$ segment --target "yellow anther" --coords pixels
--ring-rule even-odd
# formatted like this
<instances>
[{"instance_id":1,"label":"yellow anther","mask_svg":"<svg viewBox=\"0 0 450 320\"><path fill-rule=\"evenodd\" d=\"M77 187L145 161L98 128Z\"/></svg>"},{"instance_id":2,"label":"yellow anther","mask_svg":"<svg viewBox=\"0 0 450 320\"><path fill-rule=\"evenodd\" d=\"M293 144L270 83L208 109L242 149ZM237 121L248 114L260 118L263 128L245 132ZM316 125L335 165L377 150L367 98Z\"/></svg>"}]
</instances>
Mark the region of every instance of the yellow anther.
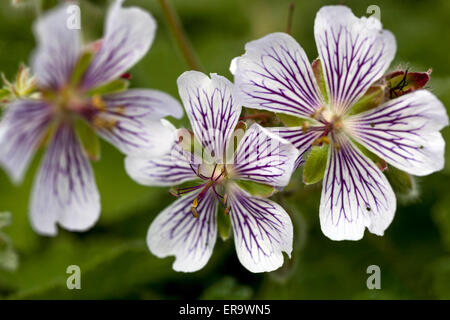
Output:
<instances>
[{"instance_id":1,"label":"yellow anther","mask_svg":"<svg viewBox=\"0 0 450 320\"><path fill-rule=\"evenodd\" d=\"M328 144L330 143L330 139L327 136L323 136L318 138L312 143L313 146L320 145L324 143Z\"/></svg>"},{"instance_id":2,"label":"yellow anther","mask_svg":"<svg viewBox=\"0 0 450 320\"><path fill-rule=\"evenodd\" d=\"M229 213L230 208L228 206L226 209L225 207L224 214L226 215L230 214Z\"/></svg>"},{"instance_id":3,"label":"yellow anther","mask_svg":"<svg viewBox=\"0 0 450 320\"><path fill-rule=\"evenodd\" d=\"M102 99L100 95L94 95L92 98L92 105L97 109L102 111L106 111L106 104Z\"/></svg>"},{"instance_id":4,"label":"yellow anther","mask_svg":"<svg viewBox=\"0 0 450 320\"><path fill-rule=\"evenodd\" d=\"M318 120L319 117L325 109L325 107L323 106L318 109L312 114L311 113L311 117L317 120Z\"/></svg>"},{"instance_id":5,"label":"yellow anther","mask_svg":"<svg viewBox=\"0 0 450 320\"><path fill-rule=\"evenodd\" d=\"M116 127L118 121L113 119L106 119L100 116L94 116L92 120L92 122L93 126L97 128L110 130Z\"/></svg>"},{"instance_id":6,"label":"yellow anther","mask_svg":"<svg viewBox=\"0 0 450 320\"><path fill-rule=\"evenodd\" d=\"M340 144L338 143L334 143L334 148L339 151L341 148Z\"/></svg>"},{"instance_id":7,"label":"yellow anther","mask_svg":"<svg viewBox=\"0 0 450 320\"><path fill-rule=\"evenodd\" d=\"M125 114L125 107L123 106L118 106L114 108L114 111L117 113L121 115Z\"/></svg>"},{"instance_id":8,"label":"yellow anther","mask_svg":"<svg viewBox=\"0 0 450 320\"><path fill-rule=\"evenodd\" d=\"M193 202L192 207L195 208L198 206L198 198L195 198Z\"/></svg>"},{"instance_id":9,"label":"yellow anther","mask_svg":"<svg viewBox=\"0 0 450 320\"><path fill-rule=\"evenodd\" d=\"M196 211L195 207L192 207L191 209L192 215L193 213L194 218L198 218L198 216L199 216L197 211Z\"/></svg>"},{"instance_id":10,"label":"yellow anther","mask_svg":"<svg viewBox=\"0 0 450 320\"><path fill-rule=\"evenodd\" d=\"M307 121L302 124L302 129L303 133L306 133L310 126L310 123Z\"/></svg>"}]
</instances>

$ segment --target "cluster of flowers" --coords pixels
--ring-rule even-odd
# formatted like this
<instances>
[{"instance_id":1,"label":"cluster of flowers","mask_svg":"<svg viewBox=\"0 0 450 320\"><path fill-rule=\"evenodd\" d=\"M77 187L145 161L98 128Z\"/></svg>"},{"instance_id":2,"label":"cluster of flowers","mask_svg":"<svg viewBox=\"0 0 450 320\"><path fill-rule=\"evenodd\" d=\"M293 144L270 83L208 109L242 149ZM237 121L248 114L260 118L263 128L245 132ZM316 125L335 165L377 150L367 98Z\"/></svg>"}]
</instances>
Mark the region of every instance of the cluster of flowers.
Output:
<instances>
[{"instance_id":1,"label":"cluster of flowers","mask_svg":"<svg viewBox=\"0 0 450 320\"><path fill-rule=\"evenodd\" d=\"M7 105L0 126L0 163L15 182L20 182L35 151L46 145L47 151L34 184L29 212L33 228L40 234L56 235L58 225L71 231L83 231L93 226L100 215L100 199L89 160L98 158L97 134L126 154L125 166L129 175L139 183L151 186L175 186L171 191L178 199L158 215L149 228L147 242L151 252L160 257L175 255L174 270L189 272L201 269L210 258L218 233L225 240L232 231L238 257L242 264L252 272L272 271L283 265L283 252L290 256L293 242L293 225L287 212L278 204L268 198L285 187L296 169L303 165L313 168L304 179L306 183L323 182L319 214L322 232L332 240L359 240L366 229L381 236L394 218L396 198L384 172L396 168L409 174L423 176L442 169L444 164L444 141L439 131L449 123L444 106L433 94L422 88L428 80L428 74L399 71L385 75L396 51L396 39L374 18L358 18L345 6L325 6L317 13L314 30L319 56L312 64L299 44L287 33L274 33L246 44L244 55L233 59L230 69L234 76L234 83L219 75L188 71L177 78L179 93L192 128L177 130L164 116L182 117L183 109L177 100L158 90L128 89L124 73L146 54L154 38L156 24L149 14L138 8L122 8L123 0L116 0L108 11L104 37L94 44L82 45L79 31L66 28L66 6L62 5L39 18L33 29L39 43L31 62L33 79L23 69L11 91L17 96ZM269 111L289 126L264 128L256 122L240 120L242 106Z\"/></svg>"}]
</instances>

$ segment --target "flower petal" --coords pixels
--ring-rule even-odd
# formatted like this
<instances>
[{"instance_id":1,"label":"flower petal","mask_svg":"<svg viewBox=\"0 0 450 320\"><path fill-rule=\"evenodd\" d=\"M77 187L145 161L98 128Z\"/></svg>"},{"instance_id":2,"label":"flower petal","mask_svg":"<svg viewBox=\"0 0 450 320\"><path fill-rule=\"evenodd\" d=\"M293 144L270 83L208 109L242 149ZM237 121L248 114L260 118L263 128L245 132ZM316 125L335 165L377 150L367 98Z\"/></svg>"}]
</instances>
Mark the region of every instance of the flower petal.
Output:
<instances>
[{"instance_id":1,"label":"flower petal","mask_svg":"<svg viewBox=\"0 0 450 320\"><path fill-rule=\"evenodd\" d=\"M158 90L144 89L130 89L122 92L106 95L102 97L106 104L107 110L112 113L125 113L129 116L139 118L159 119L168 116L172 116L178 119L183 116L183 109L180 103L174 98L168 94Z\"/></svg>"},{"instance_id":2,"label":"flower petal","mask_svg":"<svg viewBox=\"0 0 450 320\"><path fill-rule=\"evenodd\" d=\"M153 41L156 30L156 23L152 16L147 12L137 7L122 8L122 4L125 0L116 0L109 10L106 21L105 33L101 43L100 49L95 56L84 77L83 88L92 88L108 82L117 78L138 62L148 51Z\"/></svg>"},{"instance_id":3,"label":"flower petal","mask_svg":"<svg viewBox=\"0 0 450 320\"><path fill-rule=\"evenodd\" d=\"M304 162L303 155L308 151L309 151L314 141L320 137L324 133L324 128L321 126L314 126L306 129L299 127L277 127L265 128L272 133L279 136L283 139L287 140L296 147L299 151L299 155L296 161L295 169Z\"/></svg>"},{"instance_id":4,"label":"flower petal","mask_svg":"<svg viewBox=\"0 0 450 320\"><path fill-rule=\"evenodd\" d=\"M180 76L177 81L180 95L191 123L194 133L196 137L211 156L219 163L223 163L224 157L228 143L238 122L241 111L241 105L236 103L233 92L234 91L233 84L225 78L216 74L211 74L211 79L203 73L195 71L187 71Z\"/></svg>"},{"instance_id":5,"label":"flower petal","mask_svg":"<svg viewBox=\"0 0 450 320\"><path fill-rule=\"evenodd\" d=\"M352 117L348 119L349 130L358 141L371 151L392 165L411 174L422 176L443 169L444 163L445 142L439 132L443 127L448 125L448 117L444 106L433 94L425 90L419 90L389 101L378 107Z\"/></svg>"},{"instance_id":6,"label":"flower petal","mask_svg":"<svg viewBox=\"0 0 450 320\"><path fill-rule=\"evenodd\" d=\"M87 121L91 124L100 136L112 144L124 154L140 157L150 157L161 156L168 152L176 138L176 132L174 127L171 123L164 119L159 119L148 109L135 104L128 100L125 105L117 105L121 101L119 97L124 96L119 94L113 98L106 96L105 101L107 104L106 110L96 112L86 116Z\"/></svg>"},{"instance_id":7,"label":"flower petal","mask_svg":"<svg viewBox=\"0 0 450 320\"><path fill-rule=\"evenodd\" d=\"M50 123L52 118L50 106L43 102L30 100L19 100L10 104L7 108L0 124L0 159L1 166L7 171L11 178L15 183L19 183L22 179L25 172L36 150L42 141Z\"/></svg>"},{"instance_id":8,"label":"flower petal","mask_svg":"<svg viewBox=\"0 0 450 320\"><path fill-rule=\"evenodd\" d=\"M172 186L180 184L184 182L198 178L195 172L196 166L190 161L185 151L182 150L177 143L174 143L171 151L164 156L152 159L128 156L125 160L125 167L127 172L130 177L142 185L155 186Z\"/></svg>"},{"instance_id":9,"label":"flower petal","mask_svg":"<svg viewBox=\"0 0 450 320\"><path fill-rule=\"evenodd\" d=\"M33 229L42 235L57 235L57 224L70 231L84 231L92 227L98 219L100 214L100 199L91 166L84 153L73 129L70 125L63 124L57 129L40 168L33 187L30 209L30 217Z\"/></svg>"},{"instance_id":10,"label":"flower petal","mask_svg":"<svg viewBox=\"0 0 450 320\"><path fill-rule=\"evenodd\" d=\"M50 11L38 19L33 28L35 36L37 39L38 46L33 55L31 63L33 71L37 78L38 82L41 87L48 88L56 90L67 84L70 79L71 75L80 53L80 37L79 30L75 29L70 29L68 25L71 13L68 10L70 4L64 4Z\"/></svg>"},{"instance_id":11,"label":"flower petal","mask_svg":"<svg viewBox=\"0 0 450 320\"><path fill-rule=\"evenodd\" d=\"M363 95L373 82L377 81L388 68L396 52L396 44L394 36L388 31L382 30L382 26L379 20L373 17L357 18L347 6L325 6L320 9L316 16L314 29L316 42L324 73L325 80L330 98L331 106L337 110L333 111L343 114Z\"/></svg>"},{"instance_id":12,"label":"flower petal","mask_svg":"<svg viewBox=\"0 0 450 320\"><path fill-rule=\"evenodd\" d=\"M237 187L229 194L231 208L230 213L233 229L235 245L238 257L243 266L252 272L267 272L275 270L282 266L284 260L282 252L286 252L290 258L292 250L293 240L293 226L290 218L283 208L273 201L266 199L252 196Z\"/></svg>"},{"instance_id":13,"label":"flower petal","mask_svg":"<svg viewBox=\"0 0 450 320\"><path fill-rule=\"evenodd\" d=\"M259 125L255 124L248 129L237 148L234 159L234 166L233 173L240 179L255 181L273 186L282 187L287 185L295 168L295 162L300 152L289 142L278 137Z\"/></svg>"},{"instance_id":14,"label":"flower petal","mask_svg":"<svg viewBox=\"0 0 450 320\"><path fill-rule=\"evenodd\" d=\"M311 65L303 49L290 35L283 33L272 33L260 39L247 43L245 47L246 53L232 62L231 68L235 75L235 82L239 92L240 103L250 108L262 109L278 113L285 113L301 117L310 117L323 103L322 98L312 71Z\"/></svg>"},{"instance_id":15,"label":"flower petal","mask_svg":"<svg viewBox=\"0 0 450 320\"><path fill-rule=\"evenodd\" d=\"M148 231L147 238L147 243L150 250L156 256L161 258L169 256L176 256L173 266L174 271L191 272L198 271L206 265L212 253L216 241L217 235L216 212L217 214L217 201L214 195L210 192L206 193L204 197L199 201L197 209L198 215L196 219L191 212L191 208L194 200L202 190L200 190L179 199L160 213L152 223Z\"/></svg>"},{"instance_id":16,"label":"flower petal","mask_svg":"<svg viewBox=\"0 0 450 320\"><path fill-rule=\"evenodd\" d=\"M350 142L345 136L335 134L335 140L330 147L330 152L323 184L320 206L320 222L323 233L332 240L358 240L362 238L366 226L373 234L382 235L393 219L396 208L396 199L392 189L383 173Z\"/></svg>"}]
</instances>

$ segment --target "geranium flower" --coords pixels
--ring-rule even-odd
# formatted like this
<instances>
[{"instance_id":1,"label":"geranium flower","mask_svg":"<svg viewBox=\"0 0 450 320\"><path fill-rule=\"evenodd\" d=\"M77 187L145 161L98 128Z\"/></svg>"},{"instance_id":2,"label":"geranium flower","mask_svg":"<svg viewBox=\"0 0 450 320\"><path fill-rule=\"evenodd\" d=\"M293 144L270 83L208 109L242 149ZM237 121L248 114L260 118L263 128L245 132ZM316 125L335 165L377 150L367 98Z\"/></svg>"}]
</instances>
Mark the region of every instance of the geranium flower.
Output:
<instances>
[{"instance_id":1,"label":"geranium flower","mask_svg":"<svg viewBox=\"0 0 450 320\"><path fill-rule=\"evenodd\" d=\"M413 91L356 114L354 107L366 98L370 99L368 88L383 76L395 55L396 45L394 37L389 31L383 30L380 22L374 18L357 18L346 6L328 6L321 8L316 16L314 30L320 61L313 71L305 52L291 36L283 33L274 33L246 44L246 54L233 60L232 69L243 105L252 108L287 114L305 120L297 127L278 128L282 137L290 141L304 154L315 145L329 145L320 206L320 224L325 235L334 240L357 240L362 238L366 227L373 233L382 235L393 219L396 208L396 197L384 174L361 150L368 150L391 165L413 175L423 176L442 169L444 165L444 141L439 131L449 123L444 106L433 94L425 90ZM322 76L317 77L317 70L322 70Z\"/></svg>"},{"instance_id":2,"label":"geranium flower","mask_svg":"<svg viewBox=\"0 0 450 320\"><path fill-rule=\"evenodd\" d=\"M286 187L294 168L295 161L299 154L298 150L288 142L270 133L257 124L252 125L244 134L240 135L239 144L233 142L239 137L235 133L242 107L235 98L233 93L234 87L226 78L212 74L211 79L199 72L189 71L180 76L178 80L179 92L192 126L194 140L188 141L190 134L180 135L184 140L174 142L172 152L159 159L149 159L131 156L126 158L126 169L130 176L141 184L152 186L171 186L193 181L189 186L177 187L175 195L182 196L160 213L151 225L148 231L147 241L150 251L158 257L176 256L173 268L178 271L191 272L201 269L210 258L216 241L218 226L216 219L220 220L224 217L230 217L236 250L240 261L247 269L253 272L273 271L283 264L283 251L290 255L292 250L293 228L289 215L276 203L261 196L257 196L242 188L245 182L261 187ZM219 203L224 209L224 213L217 214ZM200 146L203 153L196 148L190 148L191 144Z\"/></svg>"},{"instance_id":3,"label":"geranium flower","mask_svg":"<svg viewBox=\"0 0 450 320\"><path fill-rule=\"evenodd\" d=\"M31 226L39 233L54 236L57 232L57 223L67 230L80 231L90 228L98 219L100 211L99 195L92 170L87 157L87 145L82 145L75 129L76 122L83 122L100 136L114 145L121 151L127 154L161 155L171 147L166 141L172 139L170 131L160 118L169 115L178 117L182 116L182 108L175 99L164 93L153 90L129 90L103 94L124 83L118 78L144 56L153 41L156 25L152 16L138 8L121 8L122 1L115 1L108 13L104 36L95 53L91 51L92 47L82 49L79 31L68 28L67 5L63 5L47 13L38 20L33 29L39 43L32 60L32 69L36 77L40 99L19 99L9 104L0 125L0 163L16 183L20 182L34 153L47 140L49 145L33 188L30 209ZM87 143L92 143L94 135L88 136Z\"/></svg>"}]
</instances>

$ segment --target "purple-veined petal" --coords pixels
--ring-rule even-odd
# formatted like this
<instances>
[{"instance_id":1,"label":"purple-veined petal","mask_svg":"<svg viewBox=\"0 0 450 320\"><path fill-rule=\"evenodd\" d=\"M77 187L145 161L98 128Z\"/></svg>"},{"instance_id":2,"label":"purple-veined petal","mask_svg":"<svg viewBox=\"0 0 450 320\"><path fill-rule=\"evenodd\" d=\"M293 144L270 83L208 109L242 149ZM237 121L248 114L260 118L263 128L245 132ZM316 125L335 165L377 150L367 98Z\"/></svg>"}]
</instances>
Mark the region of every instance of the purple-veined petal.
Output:
<instances>
[{"instance_id":1,"label":"purple-veined petal","mask_svg":"<svg viewBox=\"0 0 450 320\"><path fill-rule=\"evenodd\" d=\"M342 134L334 135L334 140L331 145L323 185L320 206L320 222L323 233L332 240L358 240L362 238L366 227L373 233L381 236L392 221L396 208L396 199L393 191L384 174L376 167L374 163L365 156Z\"/></svg>"},{"instance_id":2,"label":"purple-veined petal","mask_svg":"<svg viewBox=\"0 0 450 320\"><path fill-rule=\"evenodd\" d=\"M235 186L229 194L229 202L231 206L230 215L233 229L235 245L238 257L243 266L252 272L267 272L275 270L282 266L284 259L282 252L286 252L290 258L292 250L293 240L293 226L290 217L283 208L273 201L267 199L252 196Z\"/></svg>"},{"instance_id":3,"label":"purple-veined petal","mask_svg":"<svg viewBox=\"0 0 450 320\"><path fill-rule=\"evenodd\" d=\"M166 154L170 149L176 138L176 130L170 122L164 119L155 119L143 108L124 107L126 108L111 106L113 107L107 107L105 111L99 111L87 116L87 120L95 129L100 136L109 142L126 155L132 155L138 157L157 157Z\"/></svg>"},{"instance_id":4,"label":"purple-veined petal","mask_svg":"<svg viewBox=\"0 0 450 320\"><path fill-rule=\"evenodd\" d=\"M445 142L439 130L448 125L448 117L444 106L433 94L425 90L418 90L389 101L378 107L352 117L347 120L349 131L362 145L392 165L411 174L422 176L443 169L444 163Z\"/></svg>"},{"instance_id":5,"label":"purple-veined petal","mask_svg":"<svg viewBox=\"0 0 450 320\"><path fill-rule=\"evenodd\" d=\"M196 138L200 141L208 153L218 163L223 163L228 143L238 122L241 111L241 106L234 97L234 88L232 83L225 78L216 74L210 74L211 78L201 72L193 71L187 71L180 76L177 81L180 95L184 105Z\"/></svg>"},{"instance_id":6,"label":"purple-veined petal","mask_svg":"<svg viewBox=\"0 0 450 320\"><path fill-rule=\"evenodd\" d=\"M147 243L150 250L156 256L161 258L169 256L175 256L176 258L172 268L176 271L189 272L194 272L199 270L205 266L211 256L217 237L217 225L216 221L217 207L217 200L211 191L207 192L203 198L199 201L197 209L198 217L196 218L192 215L191 208L194 200L202 190L183 196L161 212L152 223L148 231L147 238Z\"/></svg>"},{"instance_id":7,"label":"purple-veined petal","mask_svg":"<svg viewBox=\"0 0 450 320\"><path fill-rule=\"evenodd\" d=\"M301 165L304 161L303 156L306 152L310 150L312 143L322 135L324 131L324 126L311 126L306 129L299 127L277 127L265 128L272 133L277 135L293 144L299 151L299 155L296 161L295 168Z\"/></svg>"},{"instance_id":8,"label":"purple-veined petal","mask_svg":"<svg viewBox=\"0 0 450 320\"><path fill-rule=\"evenodd\" d=\"M89 162L73 129L70 124L61 124L56 131L39 170L33 188L30 209L30 217L33 229L42 235L57 235L57 224L70 231L84 231L92 227L98 219L100 214L100 200L94 176Z\"/></svg>"},{"instance_id":9,"label":"purple-veined petal","mask_svg":"<svg viewBox=\"0 0 450 320\"><path fill-rule=\"evenodd\" d=\"M51 106L41 101L27 100L19 100L10 104L7 108L0 124L0 165L7 171L11 178L16 183L21 182L24 174L36 150L42 141L46 133L52 118Z\"/></svg>"},{"instance_id":10,"label":"purple-veined petal","mask_svg":"<svg viewBox=\"0 0 450 320\"><path fill-rule=\"evenodd\" d=\"M201 163L199 160L191 161L193 156L182 150L178 144L174 143L170 152L160 157L151 159L139 157L128 156L125 160L125 167L127 172L130 177L142 185L155 186L174 186L190 180L193 180L198 178L196 174L197 164Z\"/></svg>"},{"instance_id":11,"label":"purple-veined petal","mask_svg":"<svg viewBox=\"0 0 450 320\"><path fill-rule=\"evenodd\" d=\"M234 59L231 66L231 71L234 72L235 82L238 89L240 102L250 108L267 110L279 113L284 113L307 118L323 105L323 99L318 88L310 63L303 49L290 35L283 33L273 33L254 41L247 43L245 47L246 53L242 56Z\"/></svg>"},{"instance_id":12,"label":"purple-veined petal","mask_svg":"<svg viewBox=\"0 0 450 320\"><path fill-rule=\"evenodd\" d=\"M396 52L396 44L394 36L388 31L382 29L380 21L373 17L357 18L347 6L326 6L321 8L317 14L314 27L315 38L323 69L325 82L327 86L331 106L338 114L343 114L363 95L373 82L377 81L388 68Z\"/></svg>"},{"instance_id":13,"label":"purple-veined petal","mask_svg":"<svg viewBox=\"0 0 450 320\"><path fill-rule=\"evenodd\" d=\"M100 49L95 56L84 77L83 84L83 88L92 88L100 85L115 79L125 72L138 62L148 51L153 41L156 30L156 22L148 12L136 7L121 8L124 0L116 0L109 10L107 15L105 32L102 40Z\"/></svg>"},{"instance_id":14,"label":"purple-veined petal","mask_svg":"<svg viewBox=\"0 0 450 320\"><path fill-rule=\"evenodd\" d=\"M238 147L235 154L233 172L239 179L251 180L257 182L279 187L283 187L287 185L295 168L295 162L299 155L299 151L289 142L278 137L259 125L254 124L247 130Z\"/></svg>"},{"instance_id":15,"label":"purple-veined petal","mask_svg":"<svg viewBox=\"0 0 450 320\"><path fill-rule=\"evenodd\" d=\"M105 95L102 98L106 104L107 111L116 114L124 113L128 116L140 118L154 119L155 120L168 116L172 116L179 119L183 116L183 110L181 104L174 98L168 94L158 90L144 89L131 89L117 93Z\"/></svg>"},{"instance_id":16,"label":"purple-veined petal","mask_svg":"<svg viewBox=\"0 0 450 320\"><path fill-rule=\"evenodd\" d=\"M79 30L75 29L71 29L69 24L71 15L69 8L69 4L64 4L50 11L38 19L34 26L34 33L37 40L38 46L33 55L31 63L33 71L37 78L39 85L42 87L56 90L67 84L70 79L71 75L80 53L80 37Z\"/></svg>"}]
</instances>

